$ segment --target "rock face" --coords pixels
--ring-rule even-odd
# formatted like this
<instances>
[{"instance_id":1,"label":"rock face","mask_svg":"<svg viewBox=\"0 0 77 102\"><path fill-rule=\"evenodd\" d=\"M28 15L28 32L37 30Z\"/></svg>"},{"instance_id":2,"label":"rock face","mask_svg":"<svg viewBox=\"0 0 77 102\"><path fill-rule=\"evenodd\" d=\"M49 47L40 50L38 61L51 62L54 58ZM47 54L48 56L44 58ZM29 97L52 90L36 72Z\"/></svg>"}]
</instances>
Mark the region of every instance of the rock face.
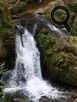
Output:
<instances>
[{"instance_id":1,"label":"rock face","mask_svg":"<svg viewBox=\"0 0 77 102\"><path fill-rule=\"evenodd\" d=\"M42 59L42 62L44 66L42 67L44 67L43 70L45 74L47 74L50 79L54 81L59 83L66 84L74 86L77 86L77 80L76 82L77 78L77 37L70 37L72 36L68 37L58 38L54 37L49 34L39 33L36 38L38 42L39 47L40 47Z\"/></svg>"}]
</instances>

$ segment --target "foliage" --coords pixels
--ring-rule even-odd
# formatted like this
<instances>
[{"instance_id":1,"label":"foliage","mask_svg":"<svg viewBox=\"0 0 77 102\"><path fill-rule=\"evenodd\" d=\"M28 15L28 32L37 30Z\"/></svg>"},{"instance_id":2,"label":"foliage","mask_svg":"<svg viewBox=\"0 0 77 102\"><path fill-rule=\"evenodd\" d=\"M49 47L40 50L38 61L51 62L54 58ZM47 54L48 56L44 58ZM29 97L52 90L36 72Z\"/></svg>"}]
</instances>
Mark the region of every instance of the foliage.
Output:
<instances>
[{"instance_id":1,"label":"foliage","mask_svg":"<svg viewBox=\"0 0 77 102\"><path fill-rule=\"evenodd\" d=\"M1 102L14 102L13 97L11 94L5 94L3 99L1 99Z\"/></svg>"},{"instance_id":2,"label":"foliage","mask_svg":"<svg viewBox=\"0 0 77 102\"><path fill-rule=\"evenodd\" d=\"M0 75L3 75L5 72L6 71L8 70L4 69L5 65L5 63L1 63L3 64L0 64Z\"/></svg>"},{"instance_id":3,"label":"foliage","mask_svg":"<svg viewBox=\"0 0 77 102\"><path fill-rule=\"evenodd\" d=\"M77 13L77 2L75 3L70 3L69 6L70 10L76 13Z\"/></svg>"},{"instance_id":4,"label":"foliage","mask_svg":"<svg viewBox=\"0 0 77 102\"><path fill-rule=\"evenodd\" d=\"M4 89L4 84L1 80L0 82L0 96L1 98L4 94L2 90Z\"/></svg>"},{"instance_id":5,"label":"foliage","mask_svg":"<svg viewBox=\"0 0 77 102\"><path fill-rule=\"evenodd\" d=\"M55 44L56 37L53 36L53 33L51 37L51 32L48 32L50 31L44 28L41 28L36 36L37 41L41 48L44 48L41 50L45 50L53 46L54 42Z\"/></svg>"},{"instance_id":6,"label":"foliage","mask_svg":"<svg viewBox=\"0 0 77 102\"><path fill-rule=\"evenodd\" d=\"M76 17L73 24L72 29L72 34L76 35L77 37L77 17Z\"/></svg>"},{"instance_id":7,"label":"foliage","mask_svg":"<svg viewBox=\"0 0 77 102\"><path fill-rule=\"evenodd\" d=\"M4 69L5 63L1 63L3 64L0 64L0 76L1 76L5 73L6 69ZM1 81L0 82L0 98L3 94L3 92L2 91L4 87L4 83Z\"/></svg>"},{"instance_id":8,"label":"foliage","mask_svg":"<svg viewBox=\"0 0 77 102\"><path fill-rule=\"evenodd\" d=\"M27 7L27 3L24 1L22 1L18 3L19 4L15 6L10 9L10 13L13 15L20 13L21 13L26 10L24 9Z\"/></svg>"},{"instance_id":9,"label":"foliage","mask_svg":"<svg viewBox=\"0 0 77 102\"><path fill-rule=\"evenodd\" d=\"M8 36L12 34L14 29L14 25L12 23L11 16L5 3L4 0L0 0L0 39L4 39Z\"/></svg>"},{"instance_id":10,"label":"foliage","mask_svg":"<svg viewBox=\"0 0 77 102\"><path fill-rule=\"evenodd\" d=\"M47 72L47 74L50 79L60 83L62 83L70 85L77 86L77 80L76 82L77 78L77 38L76 36L74 37L69 36L71 37L69 37L57 38L51 35L51 33L49 33L45 34L44 32L40 30L36 38L42 54L41 55L43 59L42 59L44 66L45 66L43 70L45 70L45 75Z\"/></svg>"}]
</instances>

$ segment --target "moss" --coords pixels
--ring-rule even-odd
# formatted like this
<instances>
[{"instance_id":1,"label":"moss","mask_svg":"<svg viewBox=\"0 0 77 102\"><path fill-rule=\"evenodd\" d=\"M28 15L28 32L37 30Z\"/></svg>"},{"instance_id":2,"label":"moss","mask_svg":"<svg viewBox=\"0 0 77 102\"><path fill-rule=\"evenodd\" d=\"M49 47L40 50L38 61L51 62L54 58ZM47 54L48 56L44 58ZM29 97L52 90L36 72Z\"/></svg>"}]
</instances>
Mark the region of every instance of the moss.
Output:
<instances>
[{"instance_id":1,"label":"moss","mask_svg":"<svg viewBox=\"0 0 77 102\"><path fill-rule=\"evenodd\" d=\"M27 4L26 2L22 1L18 3L19 4L14 7L10 9L11 14L13 15L24 12L26 10Z\"/></svg>"},{"instance_id":2,"label":"moss","mask_svg":"<svg viewBox=\"0 0 77 102\"><path fill-rule=\"evenodd\" d=\"M42 31L40 30L37 36L38 45L39 45L41 53L42 53L41 55L43 59L42 58L44 66L43 71L44 69L46 74L47 72L47 74L50 79L55 81L56 82L62 83L70 85L77 86L77 80L76 82L77 78L77 39L76 35L75 37L69 36L71 37L64 37L58 38L54 36L50 35L52 34L50 33L45 34L43 30Z\"/></svg>"},{"instance_id":3,"label":"moss","mask_svg":"<svg viewBox=\"0 0 77 102\"><path fill-rule=\"evenodd\" d=\"M40 31L36 36L37 41L41 48L44 48L41 50L45 50L51 47L52 47L55 42L56 38L52 35L51 37L51 35L49 31L50 30L44 29L46 28L41 28Z\"/></svg>"},{"instance_id":4,"label":"moss","mask_svg":"<svg viewBox=\"0 0 77 102\"><path fill-rule=\"evenodd\" d=\"M4 98L0 100L2 101L0 102L14 102L13 98L11 94L5 94Z\"/></svg>"},{"instance_id":5,"label":"moss","mask_svg":"<svg viewBox=\"0 0 77 102\"><path fill-rule=\"evenodd\" d=\"M19 2L15 1L11 2L11 5L9 5L10 11L12 15L15 15L20 14L24 12L31 7L32 7L36 6L39 2L39 0L22 0L18 1Z\"/></svg>"},{"instance_id":6,"label":"moss","mask_svg":"<svg viewBox=\"0 0 77 102\"><path fill-rule=\"evenodd\" d=\"M10 58L6 57L10 55L12 56L12 51L14 54L14 49L13 45L14 47L14 42L15 30L15 26L12 22L12 18L10 13L9 12L9 11L5 2L5 0L0 0L0 46L1 44L0 49L0 63L5 62L6 59L6 63L7 62L11 63L8 61ZM10 53L9 52L12 47L12 49Z\"/></svg>"},{"instance_id":7,"label":"moss","mask_svg":"<svg viewBox=\"0 0 77 102\"><path fill-rule=\"evenodd\" d=\"M77 73L75 69L74 68L77 64L75 61L77 60L76 58L75 60L75 56L71 53L59 52L53 51L50 55L49 57L48 53L46 57L45 55L45 63L47 63L47 67L50 71L50 74L52 70L53 74L56 73L56 75L58 78L57 82L58 81L59 81L63 83L68 83L69 85L73 84L71 85L76 85L77 87L77 81L76 83L77 77Z\"/></svg>"},{"instance_id":8,"label":"moss","mask_svg":"<svg viewBox=\"0 0 77 102\"><path fill-rule=\"evenodd\" d=\"M4 89L4 84L1 80L0 82L0 96L1 98L4 94L2 90Z\"/></svg>"},{"instance_id":9,"label":"moss","mask_svg":"<svg viewBox=\"0 0 77 102\"><path fill-rule=\"evenodd\" d=\"M75 0L69 0L71 1L64 0L65 2L65 7L67 5L68 10L69 8L70 15L69 24L71 28L71 35L75 35L76 37L77 33L77 16L76 18L77 8L76 10L77 6L77 1Z\"/></svg>"},{"instance_id":10,"label":"moss","mask_svg":"<svg viewBox=\"0 0 77 102\"><path fill-rule=\"evenodd\" d=\"M72 33L75 35L77 35L77 17L76 17L73 24L72 29Z\"/></svg>"},{"instance_id":11,"label":"moss","mask_svg":"<svg viewBox=\"0 0 77 102\"><path fill-rule=\"evenodd\" d=\"M64 21L66 17L66 13L62 10L58 10L55 12L55 16L54 16L56 20L60 22Z\"/></svg>"},{"instance_id":12,"label":"moss","mask_svg":"<svg viewBox=\"0 0 77 102\"><path fill-rule=\"evenodd\" d=\"M0 0L0 39L3 39L12 34L14 30L14 26L11 19L11 16L8 10L4 1L5 0Z\"/></svg>"},{"instance_id":13,"label":"moss","mask_svg":"<svg viewBox=\"0 0 77 102\"><path fill-rule=\"evenodd\" d=\"M3 68L5 68L5 63L1 63L3 64L0 64L0 79L1 77L5 72L7 70ZM1 98L4 94L2 90L4 89L4 82L0 81L0 96Z\"/></svg>"},{"instance_id":14,"label":"moss","mask_svg":"<svg viewBox=\"0 0 77 102\"><path fill-rule=\"evenodd\" d=\"M76 14L77 12L77 2L75 3L71 3L68 5L71 11L75 12Z\"/></svg>"},{"instance_id":15,"label":"moss","mask_svg":"<svg viewBox=\"0 0 77 102\"><path fill-rule=\"evenodd\" d=\"M6 93L2 99L1 98L0 102L31 102L29 98L23 95L18 91L19 92L11 93Z\"/></svg>"}]
</instances>

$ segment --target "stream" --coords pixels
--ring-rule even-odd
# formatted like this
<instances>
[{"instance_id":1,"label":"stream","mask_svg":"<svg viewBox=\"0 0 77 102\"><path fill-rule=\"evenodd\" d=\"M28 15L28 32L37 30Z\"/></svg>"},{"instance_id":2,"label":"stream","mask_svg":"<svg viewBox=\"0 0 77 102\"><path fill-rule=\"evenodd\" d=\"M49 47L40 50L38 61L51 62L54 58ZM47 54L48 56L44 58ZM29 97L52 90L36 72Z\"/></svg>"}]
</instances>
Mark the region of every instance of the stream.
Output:
<instances>
[{"instance_id":1,"label":"stream","mask_svg":"<svg viewBox=\"0 0 77 102\"><path fill-rule=\"evenodd\" d=\"M33 34L32 34L25 28L20 25L17 25L18 29L19 32L17 32L16 37L16 62L14 70L9 74L11 74L7 80L6 88L4 90L5 93L9 93L13 94L17 92L20 92L18 93L25 95L23 96L27 96L27 98L33 102L40 102L39 100L43 97L47 97L48 99L53 100L56 102L67 102L68 98L69 100L68 96L63 95L63 92L61 91L59 91L59 89L53 86L47 81L43 80L42 74L41 72L40 57L40 53L37 47L36 46L36 40L35 42L34 38ZM60 36L65 36L60 34L64 34L64 33L53 25L49 23L47 23L47 27L50 27L48 28L55 32L55 34L59 35ZM7 73L3 78L2 80L5 80L5 77L7 77ZM24 34L18 33L22 30L23 31L22 33ZM45 23L47 21L40 20ZM56 99L58 101L55 101ZM46 101L44 102L48 102L48 101ZM21 37L22 34L22 39ZM35 26L34 28L36 28ZM49 101L51 102L53 101Z\"/></svg>"}]
</instances>

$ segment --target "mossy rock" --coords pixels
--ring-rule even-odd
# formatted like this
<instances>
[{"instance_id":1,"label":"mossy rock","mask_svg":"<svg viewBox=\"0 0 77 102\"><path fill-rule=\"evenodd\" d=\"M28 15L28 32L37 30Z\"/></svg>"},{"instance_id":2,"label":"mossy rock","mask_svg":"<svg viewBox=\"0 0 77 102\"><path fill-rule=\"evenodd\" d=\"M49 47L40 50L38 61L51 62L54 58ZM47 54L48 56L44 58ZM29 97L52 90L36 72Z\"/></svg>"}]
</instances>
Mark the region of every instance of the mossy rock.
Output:
<instances>
[{"instance_id":1,"label":"mossy rock","mask_svg":"<svg viewBox=\"0 0 77 102\"><path fill-rule=\"evenodd\" d=\"M42 32L38 33L37 37L36 37L40 50L42 54L41 53L42 58L42 62L44 65L43 71L45 76L45 74L51 79L49 80L54 80L56 82L69 85L76 86L77 86L77 39L76 35L75 37L70 36L68 37L64 37L58 38L53 36L49 34L47 34L43 33L45 32L41 33Z\"/></svg>"}]
</instances>

